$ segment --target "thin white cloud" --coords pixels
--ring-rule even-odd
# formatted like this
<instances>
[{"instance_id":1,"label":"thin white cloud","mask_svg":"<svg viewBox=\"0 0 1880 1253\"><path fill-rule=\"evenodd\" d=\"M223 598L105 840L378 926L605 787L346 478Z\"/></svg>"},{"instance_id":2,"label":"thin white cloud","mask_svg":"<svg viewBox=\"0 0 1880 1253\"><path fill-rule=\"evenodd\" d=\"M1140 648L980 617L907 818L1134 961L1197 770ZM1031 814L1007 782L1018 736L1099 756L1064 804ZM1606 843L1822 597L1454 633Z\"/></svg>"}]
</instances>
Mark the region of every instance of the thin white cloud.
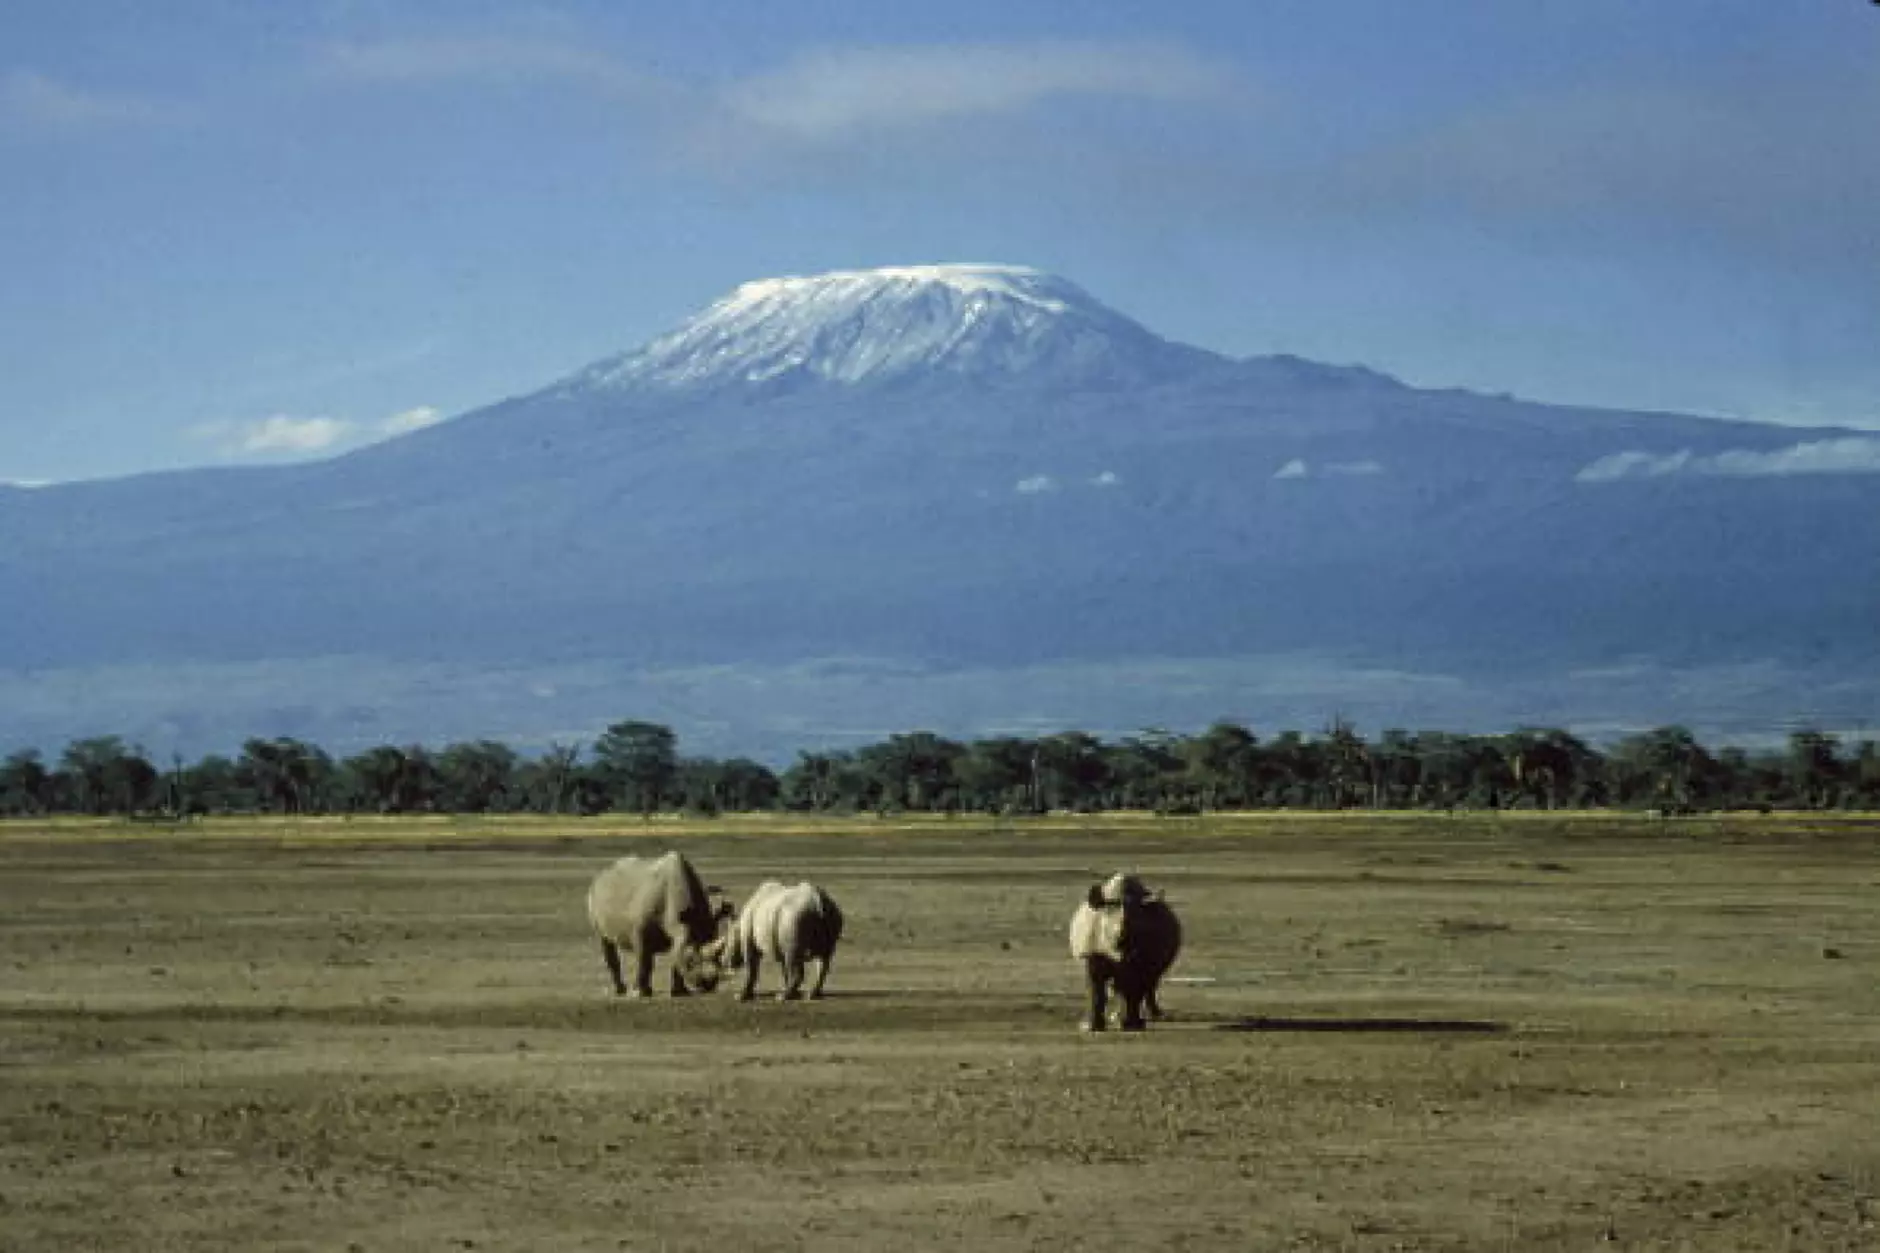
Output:
<instances>
[{"instance_id":1,"label":"thin white cloud","mask_svg":"<svg viewBox=\"0 0 1880 1253\"><path fill-rule=\"evenodd\" d=\"M605 52L562 38L435 37L331 44L322 49L317 66L329 75L354 81L398 85L417 85L465 81L504 84L523 82L558 82L602 91L636 93L658 86L657 79L637 71Z\"/></svg>"},{"instance_id":2,"label":"thin white cloud","mask_svg":"<svg viewBox=\"0 0 1880 1253\"><path fill-rule=\"evenodd\" d=\"M1832 473L1880 473L1880 437L1846 437L1833 439L1803 442L1767 453L1745 450L1729 450L1712 458L1709 473L1745 476Z\"/></svg>"},{"instance_id":3,"label":"thin white cloud","mask_svg":"<svg viewBox=\"0 0 1880 1253\"><path fill-rule=\"evenodd\" d=\"M1304 459L1293 459L1284 464L1272 477L1281 480L1303 479L1310 477L1368 477L1385 474L1385 466L1376 460L1368 459L1353 461L1325 463L1321 468L1315 469Z\"/></svg>"},{"instance_id":4,"label":"thin white cloud","mask_svg":"<svg viewBox=\"0 0 1880 1253\"><path fill-rule=\"evenodd\" d=\"M723 104L740 120L803 140L839 139L855 132L888 130L946 120L1009 114L1053 97L1102 96L1174 101L1224 96L1233 89L1230 76L1184 48L1170 44L1081 41L1040 41L1031 43L825 49L796 57L778 69L732 83L723 91Z\"/></svg>"},{"instance_id":5,"label":"thin white cloud","mask_svg":"<svg viewBox=\"0 0 1880 1253\"><path fill-rule=\"evenodd\" d=\"M185 431L189 438L212 444L218 455L226 459L301 457L333 452L402 435L438 424L445 416L436 406L415 406L371 423L330 416L299 417L288 414L276 414L252 421L215 421L196 424Z\"/></svg>"},{"instance_id":6,"label":"thin white cloud","mask_svg":"<svg viewBox=\"0 0 1880 1253\"><path fill-rule=\"evenodd\" d=\"M1758 477L1815 474L1880 473L1880 438L1855 436L1802 442L1770 451L1734 449L1701 456L1688 449L1662 455L1632 449L1598 459L1575 473L1576 482L1600 482L1681 475L1729 477Z\"/></svg>"},{"instance_id":7,"label":"thin white cloud","mask_svg":"<svg viewBox=\"0 0 1880 1253\"><path fill-rule=\"evenodd\" d=\"M798 54L747 74L699 80L662 74L562 30L516 37L450 36L328 43L317 50L312 72L329 82L399 87L454 84L506 88L539 83L589 92L627 106L619 115L665 149L675 163L720 174L787 169L807 150L831 151L923 128L1016 116L1040 104L1066 99L1233 104L1249 97L1250 86L1230 70L1177 43L1148 41L1050 40L928 46L830 47Z\"/></svg>"},{"instance_id":8,"label":"thin white cloud","mask_svg":"<svg viewBox=\"0 0 1880 1253\"><path fill-rule=\"evenodd\" d=\"M188 112L179 105L150 97L78 87L30 70L13 69L0 76L0 120L39 131L73 132L171 123L183 120Z\"/></svg>"},{"instance_id":9,"label":"thin white cloud","mask_svg":"<svg viewBox=\"0 0 1880 1253\"><path fill-rule=\"evenodd\" d=\"M1603 457L1581 468L1575 475L1576 482L1600 482L1631 478L1658 477L1679 473L1687 469L1694 457L1689 449L1669 454L1654 454L1636 450L1628 450Z\"/></svg>"},{"instance_id":10,"label":"thin white cloud","mask_svg":"<svg viewBox=\"0 0 1880 1253\"><path fill-rule=\"evenodd\" d=\"M382 420L378 425L379 433L388 437L422 429L437 424L443 417L441 410L434 406L418 406L392 415Z\"/></svg>"},{"instance_id":11,"label":"thin white cloud","mask_svg":"<svg viewBox=\"0 0 1880 1253\"><path fill-rule=\"evenodd\" d=\"M321 451L342 442L352 430L352 424L342 419L324 417L296 418L285 415L273 415L249 426L241 435L240 450L250 453L288 452L303 453Z\"/></svg>"},{"instance_id":12,"label":"thin white cloud","mask_svg":"<svg viewBox=\"0 0 1880 1253\"><path fill-rule=\"evenodd\" d=\"M276 414L251 422L215 422L196 425L187 432L194 438L213 442L221 455L228 457L255 456L280 454L301 455L326 451L350 439L355 432L355 424L347 420L323 416L303 418Z\"/></svg>"},{"instance_id":13,"label":"thin white cloud","mask_svg":"<svg viewBox=\"0 0 1880 1253\"><path fill-rule=\"evenodd\" d=\"M1048 475L1040 474L1023 479L1017 482L1014 487L1015 491L1021 494L1037 494L1055 491L1058 485L1055 479Z\"/></svg>"},{"instance_id":14,"label":"thin white cloud","mask_svg":"<svg viewBox=\"0 0 1880 1253\"><path fill-rule=\"evenodd\" d=\"M1115 472L1106 470L1095 476L1089 480L1090 484L1097 487L1110 487L1119 485L1122 480Z\"/></svg>"}]
</instances>

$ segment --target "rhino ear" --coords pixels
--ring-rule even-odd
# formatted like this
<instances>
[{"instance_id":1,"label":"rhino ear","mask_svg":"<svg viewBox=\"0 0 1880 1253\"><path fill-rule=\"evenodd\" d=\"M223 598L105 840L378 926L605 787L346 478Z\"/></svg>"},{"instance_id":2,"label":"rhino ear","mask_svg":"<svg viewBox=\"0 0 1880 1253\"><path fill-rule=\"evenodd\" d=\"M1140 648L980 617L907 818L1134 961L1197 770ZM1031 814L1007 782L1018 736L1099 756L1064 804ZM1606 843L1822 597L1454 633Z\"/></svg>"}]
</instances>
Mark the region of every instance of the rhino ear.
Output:
<instances>
[{"instance_id":1,"label":"rhino ear","mask_svg":"<svg viewBox=\"0 0 1880 1253\"><path fill-rule=\"evenodd\" d=\"M1087 903L1091 909L1102 909L1106 903L1103 893L1103 885L1099 883L1091 886L1087 895Z\"/></svg>"}]
</instances>

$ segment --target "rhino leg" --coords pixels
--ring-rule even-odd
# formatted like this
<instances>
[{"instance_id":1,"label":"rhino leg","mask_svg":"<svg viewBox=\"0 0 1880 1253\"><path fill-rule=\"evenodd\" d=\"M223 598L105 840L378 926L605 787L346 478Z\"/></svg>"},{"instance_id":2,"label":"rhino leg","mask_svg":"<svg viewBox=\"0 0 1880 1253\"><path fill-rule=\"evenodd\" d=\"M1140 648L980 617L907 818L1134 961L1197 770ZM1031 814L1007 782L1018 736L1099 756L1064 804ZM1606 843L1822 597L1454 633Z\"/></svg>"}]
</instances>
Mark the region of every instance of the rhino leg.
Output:
<instances>
[{"instance_id":1,"label":"rhino leg","mask_svg":"<svg viewBox=\"0 0 1880 1253\"><path fill-rule=\"evenodd\" d=\"M754 998L761 960L761 955L753 945L748 952L745 965L744 982L737 999L741 1001L749 1001Z\"/></svg>"},{"instance_id":2,"label":"rhino leg","mask_svg":"<svg viewBox=\"0 0 1880 1253\"><path fill-rule=\"evenodd\" d=\"M603 938L601 942L603 957L610 976L615 995L624 995L627 989L623 976L618 946L613 941Z\"/></svg>"},{"instance_id":3,"label":"rhino leg","mask_svg":"<svg viewBox=\"0 0 1880 1253\"><path fill-rule=\"evenodd\" d=\"M644 944L634 950L634 977L630 995L639 998L648 998L652 996L651 978L653 955Z\"/></svg>"},{"instance_id":4,"label":"rhino leg","mask_svg":"<svg viewBox=\"0 0 1880 1253\"><path fill-rule=\"evenodd\" d=\"M1088 1013L1081 1026L1085 1031L1096 1032L1105 1031L1107 1024L1107 988L1109 977L1106 958L1092 956L1084 959L1088 998Z\"/></svg>"},{"instance_id":5,"label":"rhino leg","mask_svg":"<svg viewBox=\"0 0 1880 1253\"><path fill-rule=\"evenodd\" d=\"M1152 993L1152 988L1141 970L1135 968L1127 961L1118 965L1115 972L1116 989L1124 1005L1120 1027L1126 1031L1142 1031L1146 1025L1143 1013L1145 1001Z\"/></svg>"}]
</instances>

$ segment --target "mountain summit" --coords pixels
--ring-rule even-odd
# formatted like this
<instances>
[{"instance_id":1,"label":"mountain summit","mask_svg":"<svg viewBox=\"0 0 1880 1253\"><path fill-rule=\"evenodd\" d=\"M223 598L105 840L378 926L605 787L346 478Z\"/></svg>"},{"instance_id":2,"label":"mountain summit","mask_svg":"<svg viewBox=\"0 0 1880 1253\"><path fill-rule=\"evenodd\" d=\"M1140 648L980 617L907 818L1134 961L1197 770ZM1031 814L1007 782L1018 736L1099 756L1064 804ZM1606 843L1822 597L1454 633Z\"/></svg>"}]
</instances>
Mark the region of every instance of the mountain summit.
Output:
<instances>
[{"instance_id":1,"label":"mountain summit","mask_svg":"<svg viewBox=\"0 0 1880 1253\"><path fill-rule=\"evenodd\" d=\"M675 330L635 350L598 363L570 381L576 390L709 390L757 387L771 393L822 384L861 386L937 381L1072 387L1154 383L1221 362L1213 353L1167 341L1099 302L1070 281L1028 267L991 264L943 264L840 271L811 276L778 277L744 283Z\"/></svg>"}]
</instances>

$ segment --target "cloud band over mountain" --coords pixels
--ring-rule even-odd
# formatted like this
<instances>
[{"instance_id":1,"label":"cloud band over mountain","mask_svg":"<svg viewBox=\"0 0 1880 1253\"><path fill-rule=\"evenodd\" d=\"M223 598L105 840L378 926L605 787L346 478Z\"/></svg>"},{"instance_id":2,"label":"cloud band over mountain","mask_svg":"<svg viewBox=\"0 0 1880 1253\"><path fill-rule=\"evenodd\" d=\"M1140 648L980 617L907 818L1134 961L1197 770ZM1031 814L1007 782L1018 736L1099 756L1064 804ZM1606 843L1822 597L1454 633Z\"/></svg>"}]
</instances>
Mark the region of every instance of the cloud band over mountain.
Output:
<instances>
[{"instance_id":1,"label":"cloud band over mountain","mask_svg":"<svg viewBox=\"0 0 1880 1253\"><path fill-rule=\"evenodd\" d=\"M1686 449L1664 455L1629 449L1597 460L1583 467L1574 477L1580 482L1599 482L1684 475L1754 477L1817 474L1880 474L1880 437L1852 436L1804 442L1771 451L1734 449L1703 455Z\"/></svg>"}]
</instances>

